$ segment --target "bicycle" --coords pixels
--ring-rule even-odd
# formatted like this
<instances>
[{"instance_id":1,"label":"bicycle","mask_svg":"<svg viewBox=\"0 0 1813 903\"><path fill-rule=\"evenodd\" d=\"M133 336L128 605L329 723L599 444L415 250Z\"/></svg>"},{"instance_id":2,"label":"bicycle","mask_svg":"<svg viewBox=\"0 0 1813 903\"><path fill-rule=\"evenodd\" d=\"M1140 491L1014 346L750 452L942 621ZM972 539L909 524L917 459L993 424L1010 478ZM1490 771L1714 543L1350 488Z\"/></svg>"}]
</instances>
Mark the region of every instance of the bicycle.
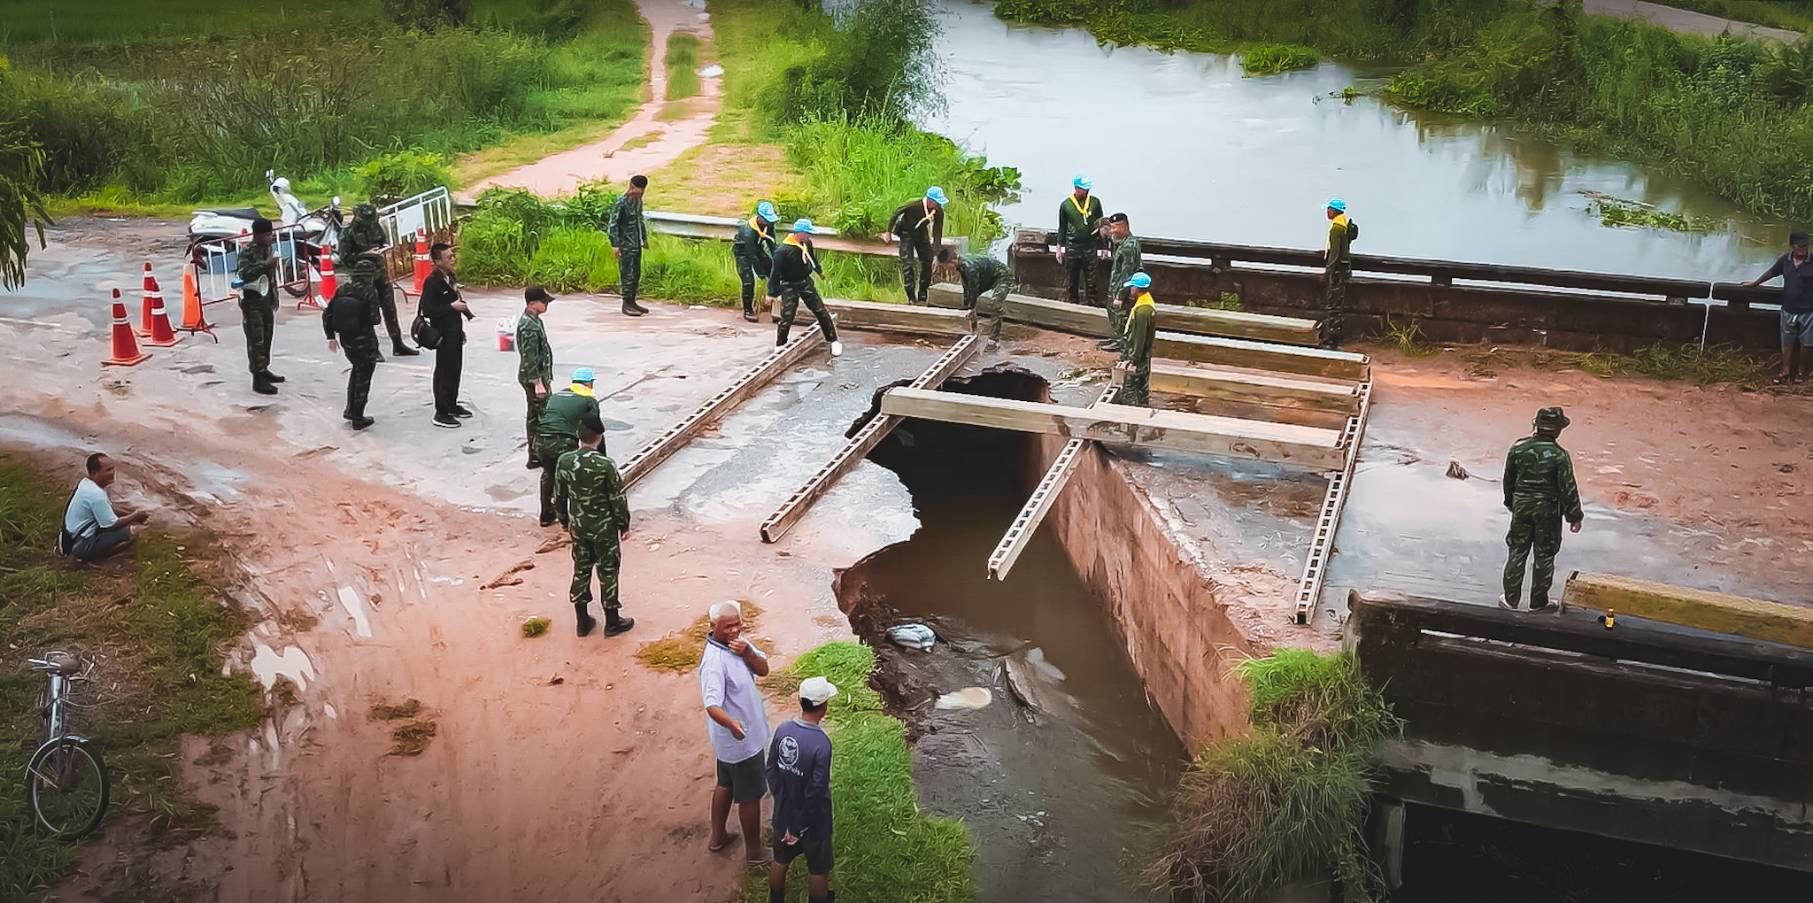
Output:
<instances>
[{"instance_id":1,"label":"bicycle","mask_svg":"<svg viewBox=\"0 0 1813 903\"><path fill-rule=\"evenodd\" d=\"M60 840L74 841L94 831L102 821L109 803L110 779L97 742L67 732L65 708L80 705L69 698L71 682L87 680L93 664L81 671L74 656L56 650L37 659L27 659L29 669L47 675L47 684L39 699L40 716L45 720L45 740L28 762L24 773L29 804L40 826Z\"/></svg>"}]
</instances>

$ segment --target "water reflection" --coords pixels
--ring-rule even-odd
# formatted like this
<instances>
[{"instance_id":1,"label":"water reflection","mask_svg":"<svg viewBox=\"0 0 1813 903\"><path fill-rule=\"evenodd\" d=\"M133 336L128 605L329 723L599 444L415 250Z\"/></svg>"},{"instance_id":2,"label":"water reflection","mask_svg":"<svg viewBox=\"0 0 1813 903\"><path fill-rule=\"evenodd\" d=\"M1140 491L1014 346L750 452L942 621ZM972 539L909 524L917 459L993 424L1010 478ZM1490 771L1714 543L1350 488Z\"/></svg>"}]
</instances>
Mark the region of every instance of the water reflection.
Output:
<instances>
[{"instance_id":1,"label":"water reflection","mask_svg":"<svg viewBox=\"0 0 1813 903\"><path fill-rule=\"evenodd\" d=\"M1779 254L1790 224L1746 213L1705 189L1656 170L1581 155L1528 129L1393 108L1365 95L1346 102L1336 95L1348 85L1377 86L1383 73L1332 64L1275 77L1247 79L1230 56L1100 47L1085 31L1010 26L994 18L990 6L966 0L940 0L945 29L938 43L947 74L945 106L928 117L926 125L1025 173L1026 192L1004 211L1010 222L1053 228L1057 206L1076 172L1089 172L1109 210L1126 210L1145 234L1256 244L1315 246L1324 234L1320 209L1328 196L1345 196L1364 228L1360 250L1374 253L1683 277L1748 280ZM1727 223L1715 234L1690 234L1601 226L1584 192L1602 192Z\"/></svg>"}]
</instances>

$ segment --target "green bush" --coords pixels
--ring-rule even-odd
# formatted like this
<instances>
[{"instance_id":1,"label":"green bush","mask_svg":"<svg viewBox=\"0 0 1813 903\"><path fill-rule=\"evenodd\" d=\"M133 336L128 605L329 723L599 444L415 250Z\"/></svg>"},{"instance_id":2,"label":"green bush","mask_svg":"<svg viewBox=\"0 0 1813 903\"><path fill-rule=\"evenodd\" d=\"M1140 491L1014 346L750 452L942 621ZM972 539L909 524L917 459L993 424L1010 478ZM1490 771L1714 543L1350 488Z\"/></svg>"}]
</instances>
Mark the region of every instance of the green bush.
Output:
<instances>
[{"instance_id":1,"label":"green bush","mask_svg":"<svg viewBox=\"0 0 1813 903\"><path fill-rule=\"evenodd\" d=\"M1248 75L1266 75L1301 69L1311 68L1317 65L1319 58L1313 50L1296 45L1273 43L1266 43L1252 46L1242 56L1243 71Z\"/></svg>"},{"instance_id":2,"label":"green bush","mask_svg":"<svg viewBox=\"0 0 1813 903\"><path fill-rule=\"evenodd\" d=\"M451 174L438 154L415 151L401 151L380 156L357 167L356 172L360 180L362 197L401 199L438 187L451 186Z\"/></svg>"}]
</instances>

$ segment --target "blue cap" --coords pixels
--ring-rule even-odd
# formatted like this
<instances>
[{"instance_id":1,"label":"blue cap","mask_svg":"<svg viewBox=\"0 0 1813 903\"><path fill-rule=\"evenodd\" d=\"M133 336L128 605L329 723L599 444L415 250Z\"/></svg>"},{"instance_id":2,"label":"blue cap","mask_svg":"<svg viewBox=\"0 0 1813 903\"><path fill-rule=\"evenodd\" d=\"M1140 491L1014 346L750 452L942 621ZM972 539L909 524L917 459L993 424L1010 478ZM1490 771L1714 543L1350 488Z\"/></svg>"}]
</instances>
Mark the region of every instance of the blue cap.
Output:
<instances>
[{"instance_id":1,"label":"blue cap","mask_svg":"<svg viewBox=\"0 0 1813 903\"><path fill-rule=\"evenodd\" d=\"M779 220L779 216L774 204L769 201L762 201L757 204L756 212L757 216L769 223L774 223Z\"/></svg>"},{"instance_id":2,"label":"blue cap","mask_svg":"<svg viewBox=\"0 0 1813 903\"><path fill-rule=\"evenodd\" d=\"M1347 204L1343 199L1336 197L1329 200L1326 207L1340 212L1345 212L1347 208Z\"/></svg>"},{"instance_id":3,"label":"blue cap","mask_svg":"<svg viewBox=\"0 0 1813 903\"><path fill-rule=\"evenodd\" d=\"M928 188L925 194L926 198L938 204L943 205L948 203L948 199L942 188L937 186L933 186Z\"/></svg>"},{"instance_id":4,"label":"blue cap","mask_svg":"<svg viewBox=\"0 0 1813 903\"><path fill-rule=\"evenodd\" d=\"M1085 175L1078 175L1073 180L1073 187L1077 189L1088 190L1092 190L1094 181Z\"/></svg>"},{"instance_id":5,"label":"blue cap","mask_svg":"<svg viewBox=\"0 0 1813 903\"><path fill-rule=\"evenodd\" d=\"M1135 273L1128 278L1127 285L1133 287L1142 289L1149 288L1152 284L1152 278L1146 273L1142 271Z\"/></svg>"},{"instance_id":6,"label":"blue cap","mask_svg":"<svg viewBox=\"0 0 1813 903\"><path fill-rule=\"evenodd\" d=\"M791 231L797 233L801 233L809 235L813 233L815 229L813 222L808 218L803 217L796 220L792 226Z\"/></svg>"},{"instance_id":7,"label":"blue cap","mask_svg":"<svg viewBox=\"0 0 1813 903\"><path fill-rule=\"evenodd\" d=\"M595 381L594 372L592 368L588 367L581 367L574 370L571 381L577 383L591 383Z\"/></svg>"}]
</instances>

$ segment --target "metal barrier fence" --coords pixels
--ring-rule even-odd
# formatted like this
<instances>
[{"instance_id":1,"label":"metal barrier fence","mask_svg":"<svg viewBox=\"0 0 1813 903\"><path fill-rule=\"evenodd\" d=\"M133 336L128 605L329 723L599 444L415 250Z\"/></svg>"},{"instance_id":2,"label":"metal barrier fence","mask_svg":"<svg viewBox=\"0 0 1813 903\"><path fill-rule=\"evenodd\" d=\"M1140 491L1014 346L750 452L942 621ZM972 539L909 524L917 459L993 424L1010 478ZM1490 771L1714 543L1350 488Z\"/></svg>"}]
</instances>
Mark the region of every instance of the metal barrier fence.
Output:
<instances>
[{"instance_id":1,"label":"metal barrier fence","mask_svg":"<svg viewBox=\"0 0 1813 903\"><path fill-rule=\"evenodd\" d=\"M453 202L447 188L439 187L378 209L378 217L388 241L383 253L388 277L405 297L412 295L415 251L414 238L419 231L426 234L430 243L441 241L451 242L455 219Z\"/></svg>"},{"instance_id":2,"label":"metal barrier fence","mask_svg":"<svg viewBox=\"0 0 1813 903\"><path fill-rule=\"evenodd\" d=\"M196 243L191 253L191 263L196 269L198 291L205 305L239 298L240 285L237 274L239 254L243 248L252 242L249 233ZM273 231L275 239L274 248L278 263L275 289L306 292L312 278L311 269L305 253L300 224L277 226Z\"/></svg>"}]
</instances>

